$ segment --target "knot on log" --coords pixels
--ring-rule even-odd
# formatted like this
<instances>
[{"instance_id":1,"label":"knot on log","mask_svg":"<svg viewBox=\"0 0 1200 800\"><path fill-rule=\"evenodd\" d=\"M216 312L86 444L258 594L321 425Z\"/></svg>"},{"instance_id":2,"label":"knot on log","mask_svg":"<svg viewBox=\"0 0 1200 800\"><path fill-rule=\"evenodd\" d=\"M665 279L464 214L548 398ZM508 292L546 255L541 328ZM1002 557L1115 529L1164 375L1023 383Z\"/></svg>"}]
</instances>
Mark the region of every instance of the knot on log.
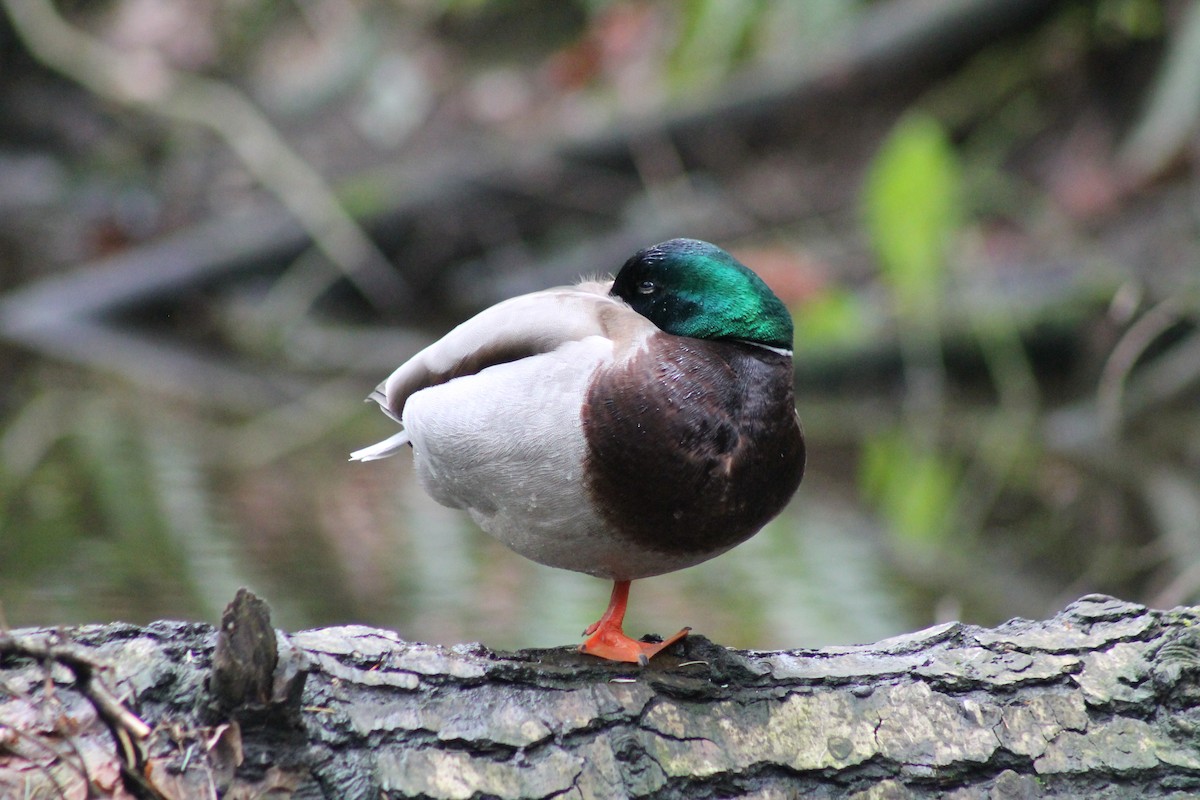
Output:
<instances>
[{"instance_id":1,"label":"knot on log","mask_svg":"<svg viewBox=\"0 0 1200 800\"><path fill-rule=\"evenodd\" d=\"M288 643L285 637L278 638L271 624L269 604L242 587L223 613L213 654L213 662L208 681L208 689L212 700L210 715L221 717L230 714L243 719L248 715L258 716L265 712L280 711L297 724L300 698L305 680L307 662L303 655ZM281 640L283 645L283 657L279 654Z\"/></svg>"}]
</instances>

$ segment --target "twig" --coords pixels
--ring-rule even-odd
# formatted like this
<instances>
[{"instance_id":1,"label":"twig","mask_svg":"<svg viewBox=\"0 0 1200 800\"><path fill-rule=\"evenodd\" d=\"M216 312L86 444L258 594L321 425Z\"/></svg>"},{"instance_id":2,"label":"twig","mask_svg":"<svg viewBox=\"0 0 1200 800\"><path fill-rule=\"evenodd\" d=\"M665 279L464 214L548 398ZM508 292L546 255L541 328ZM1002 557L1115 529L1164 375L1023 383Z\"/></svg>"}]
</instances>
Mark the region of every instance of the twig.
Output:
<instances>
[{"instance_id":1,"label":"twig","mask_svg":"<svg viewBox=\"0 0 1200 800\"><path fill-rule=\"evenodd\" d=\"M321 176L291 148L259 110L243 94L227 84L174 69L152 50L121 52L69 25L56 11L50 0L0 0L25 46L39 60L100 96L121 104L157 113L172 120L204 126L219 135L241 160L252 175L277 198L303 224L316 245L345 276L377 307L390 307L408 292L408 287L383 254L340 203Z\"/></svg>"},{"instance_id":2,"label":"twig","mask_svg":"<svg viewBox=\"0 0 1200 800\"><path fill-rule=\"evenodd\" d=\"M1034 370L1015 324L999 324L989 329L985 328L979 316L972 316L974 333L999 401L999 408L990 418L977 442L975 454L958 486L956 506L960 511L960 530L969 533L982 531L987 517L995 508L1035 429L1041 404L1041 398Z\"/></svg>"},{"instance_id":3,"label":"twig","mask_svg":"<svg viewBox=\"0 0 1200 800\"><path fill-rule=\"evenodd\" d=\"M1127 380L1138 360L1150 345L1169 328L1179 321L1182 311L1179 302L1173 298L1168 298L1149 310L1128 329L1113 349L1103 368L1097 391L1097 407L1102 429L1112 437L1119 435L1122 421L1121 409Z\"/></svg>"},{"instance_id":4,"label":"twig","mask_svg":"<svg viewBox=\"0 0 1200 800\"><path fill-rule=\"evenodd\" d=\"M59 644L50 641L16 637L6 632L0 634L0 655L8 655L61 664L73 673L76 690L90 702L100 718L109 729L117 746L125 774L155 796L161 795L142 781L140 769L145 756L139 743L148 738L153 729L124 705L97 674L103 667L72 646Z\"/></svg>"},{"instance_id":5,"label":"twig","mask_svg":"<svg viewBox=\"0 0 1200 800\"><path fill-rule=\"evenodd\" d=\"M1131 179L1140 183L1154 178L1171 165L1190 144L1200 122L1200 4L1190 3L1185 5L1182 21L1174 28L1169 49L1154 83L1146 109L1118 153L1117 161Z\"/></svg>"},{"instance_id":6,"label":"twig","mask_svg":"<svg viewBox=\"0 0 1200 800\"><path fill-rule=\"evenodd\" d=\"M1129 386L1123 402L1126 418L1138 415L1176 399L1200 381L1200 330L1193 330L1190 334L1172 344L1170 350L1157 357L1139 371L1136 382ZM1187 314L1193 319L1200 318L1200 307Z\"/></svg>"},{"instance_id":7,"label":"twig","mask_svg":"<svg viewBox=\"0 0 1200 800\"><path fill-rule=\"evenodd\" d=\"M151 732L150 726L128 710L96 673L104 667L79 652L73 647L45 642L33 642L6 634L0 636L0 654L13 655L62 664L70 670L75 678L77 687L92 703L101 717L120 726L138 739L145 739Z\"/></svg>"}]
</instances>

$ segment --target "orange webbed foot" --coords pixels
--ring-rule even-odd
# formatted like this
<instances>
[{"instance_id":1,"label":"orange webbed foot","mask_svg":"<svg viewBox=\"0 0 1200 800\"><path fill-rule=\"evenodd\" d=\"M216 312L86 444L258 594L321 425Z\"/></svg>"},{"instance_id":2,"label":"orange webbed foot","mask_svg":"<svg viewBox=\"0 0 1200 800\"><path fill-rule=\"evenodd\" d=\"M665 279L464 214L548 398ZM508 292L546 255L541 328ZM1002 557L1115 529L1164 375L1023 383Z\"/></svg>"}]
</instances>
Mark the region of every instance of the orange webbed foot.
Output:
<instances>
[{"instance_id":1,"label":"orange webbed foot","mask_svg":"<svg viewBox=\"0 0 1200 800\"><path fill-rule=\"evenodd\" d=\"M661 642L643 642L632 639L623 632L622 625L628 599L630 581L616 581L614 586L609 605L602 617L583 631L589 637L579 648L579 652L614 661L646 665L653 656L687 636L691 628L685 628Z\"/></svg>"},{"instance_id":2,"label":"orange webbed foot","mask_svg":"<svg viewBox=\"0 0 1200 800\"><path fill-rule=\"evenodd\" d=\"M645 642L632 639L619 628L609 627L595 631L591 637L579 647L579 652L618 662L635 663L645 666L651 658L664 649L686 637L691 628L684 628L662 642Z\"/></svg>"}]
</instances>

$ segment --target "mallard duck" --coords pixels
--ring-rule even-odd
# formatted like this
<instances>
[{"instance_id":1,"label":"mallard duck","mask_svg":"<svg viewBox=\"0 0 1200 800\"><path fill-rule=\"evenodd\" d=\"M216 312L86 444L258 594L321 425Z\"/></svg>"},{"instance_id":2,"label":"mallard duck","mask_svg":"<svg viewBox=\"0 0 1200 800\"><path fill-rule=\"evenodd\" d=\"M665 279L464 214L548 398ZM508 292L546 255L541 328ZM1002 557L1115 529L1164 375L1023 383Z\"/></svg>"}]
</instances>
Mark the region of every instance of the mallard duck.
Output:
<instances>
[{"instance_id":1,"label":"mallard duck","mask_svg":"<svg viewBox=\"0 0 1200 800\"><path fill-rule=\"evenodd\" d=\"M409 445L421 487L442 505L466 510L482 529L530 560L611 580L614 586L607 611L585 631L580 651L611 660L641 664L688 633L688 627L660 642L634 641L621 630L631 581L682 569L713 558L751 537L784 508L802 480L806 449L793 397L792 320L786 307L758 276L725 251L702 240L675 239L639 251L622 266L614 280L586 282L515 297L482 311L400 365L369 397L404 428L386 440L352 453L351 460L368 461L391 456Z\"/></svg>"}]
</instances>

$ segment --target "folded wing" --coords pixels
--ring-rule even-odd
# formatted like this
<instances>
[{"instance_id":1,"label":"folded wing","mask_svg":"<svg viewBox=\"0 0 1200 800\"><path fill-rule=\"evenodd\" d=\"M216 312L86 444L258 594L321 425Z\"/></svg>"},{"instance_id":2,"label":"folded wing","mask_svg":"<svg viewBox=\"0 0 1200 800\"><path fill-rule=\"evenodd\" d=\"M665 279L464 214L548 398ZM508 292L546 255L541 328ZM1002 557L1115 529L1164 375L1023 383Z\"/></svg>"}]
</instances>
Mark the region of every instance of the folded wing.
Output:
<instances>
[{"instance_id":1,"label":"folded wing","mask_svg":"<svg viewBox=\"0 0 1200 800\"><path fill-rule=\"evenodd\" d=\"M407 399L422 389L475 373L489 367L552 351L565 343L596 335L607 336L628 326L620 322L621 318L639 317L622 301L607 294L612 283L588 282L575 286L547 290L516 297L491 307L461 324L405 362L374 390L367 399L376 401L390 417L400 422ZM373 460L391 455L408 443L406 433L402 431L389 439L351 454L352 460Z\"/></svg>"}]
</instances>

